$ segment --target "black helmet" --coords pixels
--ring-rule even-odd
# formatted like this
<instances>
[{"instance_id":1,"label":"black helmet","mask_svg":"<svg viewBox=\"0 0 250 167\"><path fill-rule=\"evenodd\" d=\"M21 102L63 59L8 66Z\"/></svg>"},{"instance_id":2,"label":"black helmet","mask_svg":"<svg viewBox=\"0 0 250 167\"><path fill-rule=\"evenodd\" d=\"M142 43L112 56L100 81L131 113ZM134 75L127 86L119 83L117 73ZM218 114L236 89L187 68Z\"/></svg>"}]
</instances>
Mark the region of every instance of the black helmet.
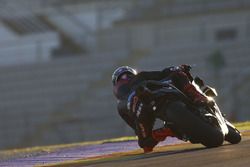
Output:
<instances>
[{"instance_id":1,"label":"black helmet","mask_svg":"<svg viewBox=\"0 0 250 167\"><path fill-rule=\"evenodd\" d=\"M117 82L118 80L118 79L121 75L126 73L134 75L138 74L136 73L138 72L134 69L128 66L122 66L118 68L114 71L114 72L112 76L112 82L114 86Z\"/></svg>"}]
</instances>

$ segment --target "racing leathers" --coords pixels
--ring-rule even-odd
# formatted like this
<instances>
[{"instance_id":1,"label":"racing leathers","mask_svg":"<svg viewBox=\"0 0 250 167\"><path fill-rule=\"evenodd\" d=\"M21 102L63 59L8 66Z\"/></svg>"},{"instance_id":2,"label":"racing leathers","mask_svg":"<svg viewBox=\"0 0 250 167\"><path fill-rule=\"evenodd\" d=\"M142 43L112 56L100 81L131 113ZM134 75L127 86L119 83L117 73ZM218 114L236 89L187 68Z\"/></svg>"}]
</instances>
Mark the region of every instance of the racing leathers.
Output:
<instances>
[{"instance_id":1,"label":"racing leathers","mask_svg":"<svg viewBox=\"0 0 250 167\"><path fill-rule=\"evenodd\" d=\"M189 81L192 80L192 76L190 75L188 66L182 65L183 66L165 68L164 70L160 71L145 71L141 72L134 76L131 80L127 81L118 81L114 88L114 93L118 100L118 104L117 107L119 114L128 125L133 129L138 137L138 143L140 147L144 149L144 152L150 152L159 142L164 140L168 136L174 136L171 130L167 128L158 129L153 131L153 126L155 121L154 112L151 107L140 98L138 97L136 93L131 93L141 84L146 81L150 80L154 80L158 81L164 79L170 80L176 87L185 93L186 91L188 96L195 100L200 101L204 100L202 96L195 89ZM127 105L129 101L133 105Z\"/></svg>"}]
</instances>

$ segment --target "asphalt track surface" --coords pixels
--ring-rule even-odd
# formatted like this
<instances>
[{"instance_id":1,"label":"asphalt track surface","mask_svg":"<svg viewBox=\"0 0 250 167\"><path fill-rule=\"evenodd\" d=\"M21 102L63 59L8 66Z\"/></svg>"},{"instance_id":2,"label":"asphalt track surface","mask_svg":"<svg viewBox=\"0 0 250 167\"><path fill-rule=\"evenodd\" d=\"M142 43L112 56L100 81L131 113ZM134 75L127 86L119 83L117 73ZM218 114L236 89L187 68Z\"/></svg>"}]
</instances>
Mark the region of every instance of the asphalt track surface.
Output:
<instances>
[{"instance_id":1,"label":"asphalt track surface","mask_svg":"<svg viewBox=\"0 0 250 167\"><path fill-rule=\"evenodd\" d=\"M226 143L222 146L217 148L207 149L201 145L185 144L181 141L171 138L161 144L160 149L156 149L153 153L143 154L141 150L138 150L137 142L133 141L109 143L104 143L102 144L63 149L48 153L32 155L26 155L22 157L14 157L7 160L0 161L0 167L7 166L15 167L16 166L28 167L37 165L46 166L50 164L59 163L67 161L71 161L71 163L60 165L58 164L54 166L71 167L80 166L103 167L134 167L132 166L141 167L153 167L157 166L162 167L197 167L236 167L250 167L250 136L243 136L243 139L241 143L234 145ZM91 158L94 158L98 157L102 160L92 161ZM119 156L113 156L113 154L117 154L117 152L124 153ZM112 158L106 158L104 157L110 154ZM80 160L86 160L90 159L90 161L77 161ZM130 154L135 151L136 153Z\"/></svg>"},{"instance_id":2,"label":"asphalt track surface","mask_svg":"<svg viewBox=\"0 0 250 167\"><path fill-rule=\"evenodd\" d=\"M226 143L222 147L212 148L208 149L201 146L194 148L190 148L182 150L169 151L152 153L139 158L134 158L123 160L118 160L115 162L103 162L103 163L88 165L94 167L152 167L194 167L250 167L250 138L249 138L242 141L241 143L234 145Z\"/></svg>"},{"instance_id":3,"label":"asphalt track surface","mask_svg":"<svg viewBox=\"0 0 250 167\"><path fill-rule=\"evenodd\" d=\"M170 151L154 153L149 154L139 158L133 158L125 160L118 160L115 162L107 162L96 164L88 165L94 167L250 167L250 138L244 140L240 143L235 145L225 144L221 147L207 149L203 147L197 148L192 148L176 151Z\"/></svg>"}]
</instances>

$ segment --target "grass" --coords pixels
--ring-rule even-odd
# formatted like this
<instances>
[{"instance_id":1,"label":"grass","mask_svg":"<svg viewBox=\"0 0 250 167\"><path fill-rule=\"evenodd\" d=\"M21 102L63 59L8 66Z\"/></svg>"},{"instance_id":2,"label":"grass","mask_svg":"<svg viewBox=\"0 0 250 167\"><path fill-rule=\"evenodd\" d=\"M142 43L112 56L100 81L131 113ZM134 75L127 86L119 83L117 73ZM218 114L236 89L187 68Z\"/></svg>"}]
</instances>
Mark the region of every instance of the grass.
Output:
<instances>
[{"instance_id":1,"label":"grass","mask_svg":"<svg viewBox=\"0 0 250 167\"><path fill-rule=\"evenodd\" d=\"M244 122L234 123L234 124L238 130L250 130L250 121L246 121L248 122Z\"/></svg>"}]
</instances>

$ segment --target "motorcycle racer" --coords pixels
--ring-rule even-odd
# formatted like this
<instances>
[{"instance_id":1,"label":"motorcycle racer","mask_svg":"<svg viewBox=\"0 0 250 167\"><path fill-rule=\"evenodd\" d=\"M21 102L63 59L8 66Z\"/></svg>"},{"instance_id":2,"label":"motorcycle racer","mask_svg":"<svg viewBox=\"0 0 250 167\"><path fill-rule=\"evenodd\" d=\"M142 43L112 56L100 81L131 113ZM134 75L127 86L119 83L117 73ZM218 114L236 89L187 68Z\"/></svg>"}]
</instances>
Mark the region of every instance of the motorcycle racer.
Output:
<instances>
[{"instance_id":1,"label":"motorcycle racer","mask_svg":"<svg viewBox=\"0 0 250 167\"><path fill-rule=\"evenodd\" d=\"M194 86L190 83L193 79L189 71L192 68L188 65L179 65L181 66L170 67L166 68L161 71L143 71L138 73L135 69L127 66L121 66L115 70L112 76L113 92L118 101L117 106L118 112L121 117L135 132L138 137L138 142L139 146L144 149L144 153L151 152L156 145L161 141L165 140L166 137L171 136L175 136L172 131L168 128L164 128L153 130L152 131L155 120L152 109L149 106L150 99L150 95L147 95L147 91L143 91L142 95L138 92L134 91L144 82L150 80L160 81L160 80L168 78L169 81L184 93L196 104L203 104L208 102L207 98L198 92ZM133 105L131 107L129 101L133 101ZM135 93L133 94L133 90Z\"/></svg>"}]
</instances>

